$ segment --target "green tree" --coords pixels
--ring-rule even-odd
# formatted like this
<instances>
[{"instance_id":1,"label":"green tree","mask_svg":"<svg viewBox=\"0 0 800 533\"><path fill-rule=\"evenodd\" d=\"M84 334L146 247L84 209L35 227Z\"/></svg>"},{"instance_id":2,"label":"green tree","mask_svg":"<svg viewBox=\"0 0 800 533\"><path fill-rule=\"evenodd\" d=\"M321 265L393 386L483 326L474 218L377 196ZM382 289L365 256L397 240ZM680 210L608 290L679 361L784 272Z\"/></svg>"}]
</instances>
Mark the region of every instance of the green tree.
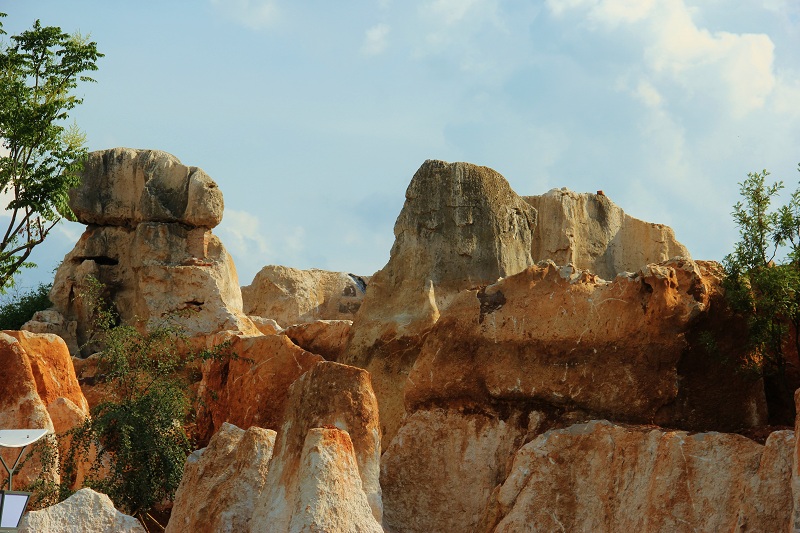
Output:
<instances>
[{"instance_id":1,"label":"green tree","mask_svg":"<svg viewBox=\"0 0 800 533\"><path fill-rule=\"evenodd\" d=\"M793 423L795 412L793 399L787 373L787 360L790 355L800 353L800 188L792 194L785 205L772 210L772 202L784 187L781 181L771 184L767 183L768 171L751 173L740 185L741 200L734 206L733 217L739 229L740 238L731 254L724 258L726 296L733 310L746 317L752 353L751 367L761 372L770 409L770 418L773 423Z\"/></svg>"},{"instance_id":2,"label":"green tree","mask_svg":"<svg viewBox=\"0 0 800 533\"><path fill-rule=\"evenodd\" d=\"M16 293L16 288L2 297L2 303L0 303L0 330L19 330L24 323L31 319L34 313L49 308L52 304L49 299L49 294L52 284L40 284L35 288L25 292Z\"/></svg>"},{"instance_id":3,"label":"green tree","mask_svg":"<svg viewBox=\"0 0 800 533\"><path fill-rule=\"evenodd\" d=\"M85 136L75 125L65 126L69 111L83 101L72 93L79 81L90 82L94 80L83 73L97 70L96 61L104 55L97 51L96 44L78 34L68 35L56 27L43 27L37 19L31 29L11 37L11 43L0 43L0 140L5 153L0 153L0 193L10 197L10 202L0 207L7 209L11 218L5 231L0 230L0 291L13 284L15 274L22 268L32 266L28 259L34 247L41 243L62 217L72 218L73 214L68 205L68 190L81 182L79 176L86 153ZM0 21L0 36L5 34Z\"/></svg>"}]
</instances>

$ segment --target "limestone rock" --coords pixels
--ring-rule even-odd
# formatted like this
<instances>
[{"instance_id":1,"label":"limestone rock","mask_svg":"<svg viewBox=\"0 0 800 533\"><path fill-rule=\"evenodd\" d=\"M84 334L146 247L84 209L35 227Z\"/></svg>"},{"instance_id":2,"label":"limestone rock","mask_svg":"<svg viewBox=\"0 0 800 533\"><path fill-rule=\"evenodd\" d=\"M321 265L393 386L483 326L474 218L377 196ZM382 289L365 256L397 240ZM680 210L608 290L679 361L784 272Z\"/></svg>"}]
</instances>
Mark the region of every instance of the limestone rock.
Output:
<instances>
[{"instance_id":1,"label":"limestone rock","mask_svg":"<svg viewBox=\"0 0 800 533\"><path fill-rule=\"evenodd\" d=\"M190 337L208 335L225 329L254 334L259 331L243 313L241 294L233 261L218 238L208 228L216 224L221 213L221 194L216 186L207 185L196 171L190 181L178 183L176 176L187 169L163 152L148 152L133 156L134 150L115 149L91 154L87 168L88 180L71 197L73 208L89 226L58 269L50 295L54 307L67 323L77 321L75 345L81 346L85 357L98 348L86 345L91 327L90 306L84 300L88 278L93 277L103 283L107 291L104 297L115 309L123 321L144 328L169 316L175 319ZM160 216L179 204L185 212L181 217ZM108 187L99 193L92 193L92 187ZM153 173L145 184L142 173ZM219 208L219 213L214 215L202 213ZM98 177L94 174L101 171L113 174ZM138 164L148 160L145 172Z\"/></svg>"},{"instance_id":2,"label":"limestone rock","mask_svg":"<svg viewBox=\"0 0 800 533\"><path fill-rule=\"evenodd\" d=\"M402 399L405 377L416 359L422 339L458 291L495 282L499 278L517 273L531 265L531 236L536 224L536 211L512 190L506 180L494 170L465 163L447 163L440 161L426 161L415 174L406 192L406 201L394 227L395 240L388 264L371 278L363 304L355 316L350 343L341 361L370 370L381 408L381 420L386 438L390 440L398 428L404 412Z\"/></svg>"},{"instance_id":3,"label":"limestone rock","mask_svg":"<svg viewBox=\"0 0 800 533\"><path fill-rule=\"evenodd\" d=\"M778 435L771 444L775 449L767 453L762 445L738 435L711 433L688 434L680 431L669 432L656 429L624 428L605 421L594 421L544 433L526 445L516 454L510 475L495 493L480 531L508 532L527 531L677 531L778 531L787 529L792 508L787 504L791 494L786 468L791 452L787 435ZM762 500L776 497L776 501ZM774 478L769 473L780 473Z\"/></svg>"},{"instance_id":4,"label":"limestone rock","mask_svg":"<svg viewBox=\"0 0 800 533\"><path fill-rule=\"evenodd\" d=\"M251 284L241 288L245 312L249 315L254 315L272 319L286 326L320 320L351 320L361 305L369 278L341 272L333 272L317 269L303 270L280 266L270 265L263 268L255 277Z\"/></svg>"},{"instance_id":5,"label":"limestone rock","mask_svg":"<svg viewBox=\"0 0 800 533\"><path fill-rule=\"evenodd\" d=\"M263 335L272 335L280 333L283 329L275 320L252 315L249 315L248 318Z\"/></svg>"},{"instance_id":6,"label":"limestone rock","mask_svg":"<svg viewBox=\"0 0 800 533\"><path fill-rule=\"evenodd\" d=\"M352 442L348 433L335 427L327 428L313 428L307 434L300 459L299 482L288 532L382 533L383 529L373 514L364 491Z\"/></svg>"},{"instance_id":7,"label":"limestone rock","mask_svg":"<svg viewBox=\"0 0 800 533\"><path fill-rule=\"evenodd\" d=\"M686 403L681 410L662 411L677 399L683 384L679 367L688 345L686 335L698 318L709 311L713 284L718 281L689 260L675 260L648 266L636 275L618 276L612 283L601 280L590 273L546 262L484 288L460 292L428 335L406 382L405 395L407 411L464 398L481 405L497 402L543 402L552 406L577 408L619 420L650 422L655 418L675 426L685 422L685 412L694 412L693 425L712 427L729 424L728 430L765 423L765 400L758 382L751 383L737 373L734 365L717 365L717 381L737 383L738 396L704 397L704 401ZM702 384L705 388L728 387L708 382L707 375ZM708 358L708 353L698 352L694 356Z\"/></svg>"},{"instance_id":8,"label":"limestone rock","mask_svg":"<svg viewBox=\"0 0 800 533\"><path fill-rule=\"evenodd\" d=\"M109 497L85 487L62 502L44 509L27 513L23 519L19 529L19 533L34 533L38 532L57 533L146 533L144 527L134 518L117 511Z\"/></svg>"},{"instance_id":9,"label":"limestone rock","mask_svg":"<svg viewBox=\"0 0 800 533\"><path fill-rule=\"evenodd\" d=\"M636 272L648 264L662 262L677 256L690 257L687 248L677 241L672 229L664 225L645 222L627 215L605 195L573 192L565 189L554 189L542 195L524 197L538 212L540 230L534 233L531 254L534 261L551 260L560 265L573 264L577 269L588 270L606 280L613 280L619 272Z\"/></svg>"},{"instance_id":10,"label":"limestone rock","mask_svg":"<svg viewBox=\"0 0 800 533\"><path fill-rule=\"evenodd\" d=\"M338 361L347 346L352 325L352 321L346 320L320 320L312 322L287 327L282 333L287 336L296 344L304 349L321 356L330 361Z\"/></svg>"},{"instance_id":11,"label":"limestone rock","mask_svg":"<svg viewBox=\"0 0 800 533\"><path fill-rule=\"evenodd\" d=\"M66 342L71 354L76 354L80 351L77 342L77 322L74 320L68 321L56 310L51 308L46 310L38 311L21 327L22 330L29 331L33 333L48 333L58 335Z\"/></svg>"},{"instance_id":12,"label":"limestone rock","mask_svg":"<svg viewBox=\"0 0 800 533\"><path fill-rule=\"evenodd\" d=\"M407 419L381 458L381 483L384 507L384 526L388 532L423 533L438 531L475 531L493 489L505 479L508 464L519 446L526 430L518 419L505 421L479 413L466 414L453 410L434 409L417 411Z\"/></svg>"},{"instance_id":13,"label":"limestone rock","mask_svg":"<svg viewBox=\"0 0 800 533\"><path fill-rule=\"evenodd\" d=\"M229 352L236 356L222 361L207 361L202 366L202 379L197 393L203 399L199 421L201 433L207 438L220 429L226 421L240 427L257 426L275 430L282 426L292 383L323 358L299 348L285 335L252 336L234 335L223 333L210 341L214 344L230 341Z\"/></svg>"},{"instance_id":14,"label":"limestone rock","mask_svg":"<svg viewBox=\"0 0 800 533\"><path fill-rule=\"evenodd\" d=\"M13 429L46 429L52 432L63 432L82 422L89 413L88 404L79 387L66 345L62 339L52 334L38 334L22 331L0 331L0 367L3 373L0 382L0 428ZM41 465L38 459L33 459L14 474L14 489L24 487L38 477L41 472ZM13 464L20 450L15 449L2 449L1 453L8 464ZM50 481L58 481L60 476L55 472L44 472ZM4 468L0 473L0 483L6 483L7 475Z\"/></svg>"},{"instance_id":15,"label":"limestone rock","mask_svg":"<svg viewBox=\"0 0 800 533\"><path fill-rule=\"evenodd\" d=\"M183 166L176 157L165 152L154 150L138 150L126 148L115 148L91 153L84 165L81 185L70 192L70 206L80 222L86 224L125 226L132 228L143 222L155 222L178 223L193 227L214 228L221 221L224 207L222 194L214 181L199 168Z\"/></svg>"},{"instance_id":16,"label":"limestone rock","mask_svg":"<svg viewBox=\"0 0 800 533\"><path fill-rule=\"evenodd\" d=\"M256 505L250 531L289 531L294 524L304 523L305 519L294 515L305 512L298 502L309 503L306 499L310 491L324 491L311 476L309 454L322 460L330 453L346 463L352 462L346 456L353 453L363 492L376 522L380 524L382 515L381 492L379 480L380 438L377 401L371 387L369 374L361 369L331 362L322 361L313 366L291 386L283 423L279 431L263 497ZM351 444L344 444L341 433L310 436L310 432L317 428L337 429L347 433ZM328 491L324 496L326 504L336 495ZM328 531L315 526L308 526L308 531ZM346 478L351 480L351 469L346 467ZM356 490L351 481L347 481L345 486ZM327 442L336 449L329 451Z\"/></svg>"},{"instance_id":17,"label":"limestone rock","mask_svg":"<svg viewBox=\"0 0 800 533\"><path fill-rule=\"evenodd\" d=\"M170 519L166 529L166 533L191 531L196 533L237 532L247 531L255 503L260 497L265 485L269 462L272 456L276 432L254 426L245 431L226 422L198 455L192 454L187 460L180 486L177 490Z\"/></svg>"}]
</instances>

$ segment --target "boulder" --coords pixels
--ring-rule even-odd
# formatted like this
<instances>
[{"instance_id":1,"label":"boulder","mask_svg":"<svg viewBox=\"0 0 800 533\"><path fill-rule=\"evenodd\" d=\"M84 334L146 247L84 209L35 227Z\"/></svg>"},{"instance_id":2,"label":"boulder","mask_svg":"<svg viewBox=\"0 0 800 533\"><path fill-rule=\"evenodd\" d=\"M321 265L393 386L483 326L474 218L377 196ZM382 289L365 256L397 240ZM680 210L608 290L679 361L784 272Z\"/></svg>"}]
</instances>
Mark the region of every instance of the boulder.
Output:
<instances>
[{"instance_id":1,"label":"boulder","mask_svg":"<svg viewBox=\"0 0 800 533\"><path fill-rule=\"evenodd\" d=\"M296 344L302 348L311 352L322 356L328 361L338 361L346 348L353 321L345 320L319 320L317 321L291 326L281 332L287 336Z\"/></svg>"},{"instance_id":2,"label":"boulder","mask_svg":"<svg viewBox=\"0 0 800 533\"><path fill-rule=\"evenodd\" d=\"M240 532L248 530L255 503L260 497L264 489L270 460L272 456L276 432L253 426L246 431L226 422L212 438L208 446L189 456L180 485L176 492L173 506L166 532Z\"/></svg>"},{"instance_id":3,"label":"boulder","mask_svg":"<svg viewBox=\"0 0 800 533\"><path fill-rule=\"evenodd\" d=\"M22 325L21 330L29 331L33 333L46 333L58 335L67 343L71 355L80 353L80 349L77 343L77 320L68 321L56 310L51 308L34 313L30 320Z\"/></svg>"},{"instance_id":4,"label":"boulder","mask_svg":"<svg viewBox=\"0 0 800 533\"><path fill-rule=\"evenodd\" d=\"M403 391L405 377L416 359L422 340L455 295L463 289L493 283L499 278L520 272L532 264L530 255L532 233L536 225L536 211L512 190L506 180L494 170L465 163L449 163L428 160L416 172L406 192L406 201L394 227L395 240L388 264L371 278L364 301L355 318L348 347L341 361L370 370L381 408L381 420L385 437L390 440L399 427L403 414Z\"/></svg>"},{"instance_id":5,"label":"boulder","mask_svg":"<svg viewBox=\"0 0 800 533\"><path fill-rule=\"evenodd\" d=\"M115 509L113 503L107 495L96 492L88 488L83 488L62 502L44 509L26 513L20 525L19 533L34 533L38 532L57 533L146 533L145 529L138 520Z\"/></svg>"},{"instance_id":6,"label":"boulder","mask_svg":"<svg viewBox=\"0 0 800 533\"><path fill-rule=\"evenodd\" d=\"M232 356L219 361L210 360L202 363L202 377L198 390L200 401L199 429L201 436L207 439L222 428L225 421L240 427L256 426L276 430L283 425L291 384L323 358L299 348L286 335L265 335L251 336L222 333L211 339L211 344L230 343L226 351Z\"/></svg>"},{"instance_id":7,"label":"boulder","mask_svg":"<svg viewBox=\"0 0 800 533\"><path fill-rule=\"evenodd\" d=\"M0 428L13 429L46 429L53 433L61 433L83 422L89 414L88 404L79 387L66 345L61 338L51 334L38 334L22 331L0 331L0 368L4 369L0 383ZM42 472L41 462L37 456L15 472L14 488L19 489L26 486L42 474L48 480L57 482L60 478L56 471ZM0 452L7 464L13 464L20 451L16 449L2 449ZM6 483L7 474L3 468L0 472L0 483Z\"/></svg>"},{"instance_id":8,"label":"boulder","mask_svg":"<svg viewBox=\"0 0 800 533\"><path fill-rule=\"evenodd\" d=\"M371 387L369 374L364 370L332 362L323 361L316 364L292 384L284 415L284 421L279 431L263 497L256 505L250 531L294 531L289 525L304 523L306 519L295 515L305 513L308 495L318 491L324 492L325 504L335 508L335 502L330 502L338 489L334 486L329 493L312 477L321 474L325 482L338 483L329 477L339 475L329 472L339 460L344 468L342 483L347 491L355 491L359 494L347 496L360 500L362 491L371 511L374 521L380 524L382 515L381 490L379 481L380 435L377 401ZM314 437L309 434L316 428L337 429L342 431L334 434L322 433ZM360 487L353 483L350 454L354 456L354 467L360 480ZM315 472L312 457L327 461L327 466ZM353 500L347 499L341 503L348 505L356 505ZM329 461L326 457L329 453L335 457ZM309 531L327 531L310 527Z\"/></svg>"},{"instance_id":9,"label":"boulder","mask_svg":"<svg viewBox=\"0 0 800 533\"><path fill-rule=\"evenodd\" d=\"M90 153L84 172L82 186L70 192L70 205L80 221L89 225L73 250L65 257L56 274L50 296L54 310L61 314L61 329L69 331L71 322L76 322L76 339L69 339L70 346L80 346L85 357L99 348L87 344L93 324L91 303L86 301L88 278L95 278L105 286L103 297L126 323L145 329L168 318L180 325L188 336L203 336L227 329L254 334L259 331L242 311L241 293L233 261L218 238L209 229L218 224L222 215L222 197L219 188L200 169L182 166L177 159L163 152L118 149Z\"/></svg>"},{"instance_id":10,"label":"boulder","mask_svg":"<svg viewBox=\"0 0 800 533\"><path fill-rule=\"evenodd\" d=\"M274 320L252 315L247 316L256 327L263 335L273 335L281 332L283 328Z\"/></svg>"},{"instance_id":11,"label":"boulder","mask_svg":"<svg viewBox=\"0 0 800 533\"><path fill-rule=\"evenodd\" d=\"M216 183L198 167L186 167L173 155L157 150L139 150L127 148L116 148L90 153L84 165L81 186L70 191L70 206L80 223L90 225L134 227L142 222L180 223L186 226L212 228L221 223L224 207L223 196Z\"/></svg>"},{"instance_id":12,"label":"boulder","mask_svg":"<svg viewBox=\"0 0 800 533\"><path fill-rule=\"evenodd\" d=\"M383 523L387 532L422 533L437 531L475 531L493 489L504 480L511 460L527 431L527 418L513 416L506 420L480 413L455 410L434 409L416 411L407 419L381 458L381 485L383 493L384 517Z\"/></svg>"},{"instance_id":13,"label":"boulder","mask_svg":"<svg viewBox=\"0 0 800 533\"><path fill-rule=\"evenodd\" d=\"M689 434L685 432L620 426L604 421L594 421L546 432L517 451L509 477L494 493L479 531L507 532L526 531L677 531L783 531L789 526L791 511L791 489L787 466L790 461L792 437L783 433L770 440L768 452L762 445L739 435L712 433Z\"/></svg>"},{"instance_id":14,"label":"boulder","mask_svg":"<svg viewBox=\"0 0 800 533\"><path fill-rule=\"evenodd\" d=\"M245 313L271 319L286 326L320 320L351 320L361 305L369 278L341 272L334 272L316 269L303 270L281 266L269 265L258 272L251 284L241 289Z\"/></svg>"},{"instance_id":15,"label":"boulder","mask_svg":"<svg viewBox=\"0 0 800 533\"><path fill-rule=\"evenodd\" d=\"M734 364L723 365L718 359L715 369L717 376L710 384L706 374L701 383L682 377L680 366L689 346L686 336L701 315L708 313L716 277L707 275L695 262L680 259L649 266L635 274L619 276L609 283L588 272L545 262L483 288L463 291L456 296L426 338L405 385L406 411L459 400L484 405L498 402L541 403L561 408L575 408L618 420L695 426L731 430L766 423L766 411L763 387L741 375ZM689 399L678 409L673 406L683 387L691 385L708 389L704 397L683 394ZM738 387L738 395L713 395L708 392L719 388L728 391L732 382ZM709 359L709 354L696 350L690 356Z\"/></svg>"},{"instance_id":16,"label":"boulder","mask_svg":"<svg viewBox=\"0 0 800 533\"><path fill-rule=\"evenodd\" d=\"M551 260L560 265L571 264L582 270L588 270L604 279L611 280L620 272L636 272L648 264L662 262L677 256L690 257L687 248L676 240L673 230L665 225L646 222L627 215L604 194L576 193L563 188L551 190L542 195L523 198L538 211L540 231L534 232L531 253L533 261Z\"/></svg>"}]
</instances>

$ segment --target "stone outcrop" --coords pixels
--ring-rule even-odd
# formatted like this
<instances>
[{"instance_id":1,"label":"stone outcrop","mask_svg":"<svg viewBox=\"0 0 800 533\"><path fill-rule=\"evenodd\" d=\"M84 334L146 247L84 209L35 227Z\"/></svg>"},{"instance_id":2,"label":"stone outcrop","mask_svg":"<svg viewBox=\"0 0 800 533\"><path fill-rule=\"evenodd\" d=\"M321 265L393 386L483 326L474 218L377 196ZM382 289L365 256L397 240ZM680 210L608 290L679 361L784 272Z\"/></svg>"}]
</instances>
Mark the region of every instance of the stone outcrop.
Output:
<instances>
[{"instance_id":1,"label":"stone outcrop","mask_svg":"<svg viewBox=\"0 0 800 533\"><path fill-rule=\"evenodd\" d=\"M269 265L258 272L251 284L241 289L245 313L274 320L284 326L323 320L352 320L363 299L369 277L358 276L342 272L334 272L316 269L303 270L281 266Z\"/></svg>"},{"instance_id":2,"label":"stone outcrop","mask_svg":"<svg viewBox=\"0 0 800 533\"><path fill-rule=\"evenodd\" d=\"M18 532L25 533L47 532L52 533L147 533L138 520L115 509L110 497L87 488L83 488L62 502L42 510L27 512L23 519Z\"/></svg>"},{"instance_id":3,"label":"stone outcrop","mask_svg":"<svg viewBox=\"0 0 800 533\"><path fill-rule=\"evenodd\" d=\"M504 480L510 460L522 442L527 430L522 421L513 417L506 421L479 413L464 413L454 410L436 409L417 411L409 417L383 455L381 461L381 482L384 506L384 526L387 532L424 533L435 531L475 531L494 488Z\"/></svg>"},{"instance_id":4,"label":"stone outcrop","mask_svg":"<svg viewBox=\"0 0 800 533\"><path fill-rule=\"evenodd\" d=\"M338 361L346 348L352 326L352 322L348 320L320 320L291 326L281 332L287 336L296 344L304 349L319 355L330 361Z\"/></svg>"},{"instance_id":5,"label":"stone outcrop","mask_svg":"<svg viewBox=\"0 0 800 533\"><path fill-rule=\"evenodd\" d=\"M532 234L536 224L536 211L513 191L503 177L491 169L464 163L447 163L440 161L426 161L415 174L406 192L406 201L394 227L395 240L388 264L371 278L364 301L355 317L350 341L342 362L370 370L381 407L381 420L385 435L389 440L397 430L403 415L403 395L404 379L416 359L422 339L438 319L440 312L448 307L450 299L461 290L495 282L498 278L517 273L531 265Z\"/></svg>"},{"instance_id":6,"label":"stone outcrop","mask_svg":"<svg viewBox=\"0 0 800 533\"><path fill-rule=\"evenodd\" d=\"M316 364L291 386L282 426L279 430L263 496L256 506L251 524L251 531L339 531L318 526L315 516L335 513L337 497L343 497L342 504L348 507L341 518L329 517L339 524L348 517L362 516L362 498L367 502L374 522L380 525L382 514L381 491L379 480L380 436L377 401L371 387L369 374L361 369L323 360ZM348 494L336 495L340 485ZM372 523L363 516L357 523ZM304 523L308 529L294 529ZM354 481L354 473L360 480L360 485ZM320 500L312 506L313 498ZM320 429L335 431L313 431Z\"/></svg>"},{"instance_id":7,"label":"stone outcrop","mask_svg":"<svg viewBox=\"0 0 800 533\"><path fill-rule=\"evenodd\" d=\"M179 532L213 533L225 531L234 532L248 531L255 503L259 500L265 486L269 462L272 456L276 432L253 426L246 431L226 422L213 437L207 447L192 454L187 460L180 486L177 490L169 522L166 529L166 533Z\"/></svg>"},{"instance_id":8,"label":"stone outcrop","mask_svg":"<svg viewBox=\"0 0 800 533\"><path fill-rule=\"evenodd\" d=\"M51 334L38 334L22 331L0 331L0 367L2 371L0 382L0 428L11 429L46 429L54 433L62 433L83 422L89 414L88 404L82 393L77 381L66 345L61 338ZM39 476L41 469L39 459L33 459L15 473L14 488L18 489L27 485ZM20 451L15 449L2 449L1 453L8 464L12 464ZM44 472L50 481L59 481L58 472ZM7 475L3 468L0 472L0 483L5 483Z\"/></svg>"},{"instance_id":9,"label":"stone outcrop","mask_svg":"<svg viewBox=\"0 0 800 533\"><path fill-rule=\"evenodd\" d=\"M513 532L526 530L557 531L778 531L789 526L791 511L791 456L794 437L791 431L772 434L765 447L738 435L714 433L688 434L684 432L642 428L625 428L602 420L543 433L516 453L510 475L495 492L478 531Z\"/></svg>"},{"instance_id":10,"label":"stone outcrop","mask_svg":"<svg viewBox=\"0 0 800 533\"><path fill-rule=\"evenodd\" d=\"M223 330L235 330L256 334L257 329L242 312L241 293L233 261L220 241L210 230L221 221L223 203L221 193L215 183L198 168L182 166L174 156L158 151L117 148L90 153L84 169L82 186L70 192L70 205L80 221L89 225L73 250L67 255L56 273L50 299L67 324L76 320L77 346L84 346L89 337L92 310L84 298L88 276L103 282L107 292L103 295L124 321L144 327L167 316L175 317L189 336L204 335ZM94 348L85 346L83 355L89 355Z\"/></svg>"},{"instance_id":11,"label":"stone outcrop","mask_svg":"<svg viewBox=\"0 0 800 533\"><path fill-rule=\"evenodd\" d=\"M481 289L461 291L425 339L419 356L409 374L405 391L406 409L411 412L425 405L462 401L484 406L496 402L538 402L558 407L582 409L597 416L640 422L657 421L665 425L732 430L766 423L766 405L761 384L738 373L735 364L718 364L714 384L704 379L705 396L696 398L680 389L695 384L691 379L683 379L683 359L689 348L687 336L701 315L708 314L719 280L692 261L680 259L649 266L635 274L616 277L613 282L602 281L591 273L546 262ZM727 394L711 395L711 391L728 388L735 382L739 396ZM677 408L673 405L679 396L692 398ZM708 359L709 353L698 351L691 356Z\"/></svg>"},{"instance_id":12,"label":"stone outcrop","mask_svg":"<svg viewBox=\"0 0 800 533\"><path fill-rule=\"evenodd\" d=\"M603 194L577 193L565 189L551 189L544 195L523 197L538 211L541 230L534 232L531 253L533 261L551 260L560 265L573 264L577 269L588 270L604 279L611 280L620 272L637 272L648 264L662 262L677 256L690 257L687 248L677 241L672 229L664 225L645 222L628 215Z\"/></svg>"},{"instance_id":13,"label":"stone outcrop","mask_svg":"<svg viewBox=\"0 0 800 533\"><path fill-rule=\"evenodd\" d=\"M198 391L202 405L199 419L200 435L207 439L221 428L225 422L241 427L257 426L277 430L283 425L291 384L323 358L299 348L286 335L269 335L247 336L222 333L211 340L211 344L230 343L227 351L232 357L217 361L209 360L202 364L202 378Z\"/></svg>"}]
</instances>

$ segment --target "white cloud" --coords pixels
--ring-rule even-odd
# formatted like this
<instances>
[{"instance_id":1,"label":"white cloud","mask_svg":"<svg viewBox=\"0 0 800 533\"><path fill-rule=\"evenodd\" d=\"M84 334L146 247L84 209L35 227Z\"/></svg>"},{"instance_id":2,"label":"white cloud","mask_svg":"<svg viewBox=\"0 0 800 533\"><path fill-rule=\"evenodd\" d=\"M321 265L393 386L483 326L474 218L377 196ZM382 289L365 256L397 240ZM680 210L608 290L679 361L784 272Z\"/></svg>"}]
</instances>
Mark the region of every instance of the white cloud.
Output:
<instances>
[{"instance_id":1,"label":"white cloud","mask_svg":"<svg viewBox=\"0 0 800 533\"><path fill-rule=\"evenodd\" d=\"M388 36L391 28L385 24L377 24L365 32L365 39L361 49L361 53L367 56L375 56L384 52L388 45Z\"/></svg>"},{"instance_id":2,"label":"white cloud","mask_svg":"<svg viewBox=\"0 0 800 533\"><path fill-rule=\"evenodd\" d=\"M740 34L722 31L713 32L698 26L694 19L696 10L688 6L684 0L664 0L657 3L652 0L569 0L565 3L549 0L548 6L554 15L561 16L571 9L583 12L591 28L611 31L621 24L628 24L642 42L644 67L652 73L653 82L666 81L679 84L689 96L707 94L718 98L727 103L731 116L742 117L763 107L776 86L774 67L774 44L768 35L745 33Z\"/></svg>"},{"instance_id":3,"label":"white cloud","mask_svg":"<svg viewBox=\"0 0 800 533\"><path fill-rule=\"evenodd\" d=\"M264 233L260 227L260 220L254 215L245 211L236 210L227 208L224 214L223 224L220 227L220 232L225 234L225 240L226 246L242 255L252 254L254 252L265 254L270 250Z\"/></svg>"},{"instance_id":4,"label":"white cloud","mask_svg":"<svg viewBox=\"0 0 800 533\"><path fill-rule=\"evenodd\" d=\"M649 107L660 107L663 101L663 98L659 91L646 79L641 79L638 83L636 87L632 92L635 97Z\"/></svg>"},{"instance_id":5,"label":"white cloud","mask_svg":"<svg viewBox=\"0 0 800 533\"><path fill-rule=\"evenodd\" d=\"M227 16L238 23L250 29L259 30L274 25L279 17L279 9L275 0L211 0L211 4L221 11Z\"/></svg>"},{"instance_id":6,"label":"white cloud","mask_svg":"<svg viewBox=\"0 0 800 533\"><path fill-rule=\"evenodd\" d=\"M427 13L431 16L436 17L448 25L452 25L463 20L467 14L480 4L483 0L435 0L423 6L423 11Z\"/></svg>"}]
</instances>

